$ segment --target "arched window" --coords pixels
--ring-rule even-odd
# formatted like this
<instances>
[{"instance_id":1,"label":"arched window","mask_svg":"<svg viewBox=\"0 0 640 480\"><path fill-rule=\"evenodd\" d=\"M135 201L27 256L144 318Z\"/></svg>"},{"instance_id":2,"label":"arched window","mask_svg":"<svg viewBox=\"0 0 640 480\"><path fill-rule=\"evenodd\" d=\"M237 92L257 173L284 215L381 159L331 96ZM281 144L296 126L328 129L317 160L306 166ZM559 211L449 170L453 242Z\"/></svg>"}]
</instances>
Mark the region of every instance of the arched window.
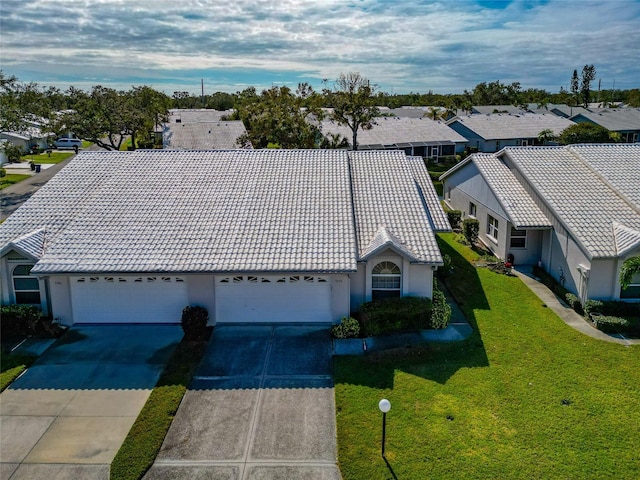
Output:
<instances>
[{"instance_id":1,"label":"arched window","mask_svg":"<svg viewBox=\"0 0 640 480\"><path fill-rule=\"evenodd\" d=\"M17 304L34 304L39 305L41 302L40 295L39 282L37 278L30 276L30 272L33 266L34 265L17 265L13 270L13 285Z\"/></svg>"},{"instance_id":2,"label":"arched window","mask_svg":"<svg viewBox=\"0 0 640 480\"><path fill-rule=\"evenodd\" d=\"M372 271L372 299L374 300L392 297L400 297L401 287L401 270L395 263L386 261L376 264Z\"/></svg>"}]
</instances>

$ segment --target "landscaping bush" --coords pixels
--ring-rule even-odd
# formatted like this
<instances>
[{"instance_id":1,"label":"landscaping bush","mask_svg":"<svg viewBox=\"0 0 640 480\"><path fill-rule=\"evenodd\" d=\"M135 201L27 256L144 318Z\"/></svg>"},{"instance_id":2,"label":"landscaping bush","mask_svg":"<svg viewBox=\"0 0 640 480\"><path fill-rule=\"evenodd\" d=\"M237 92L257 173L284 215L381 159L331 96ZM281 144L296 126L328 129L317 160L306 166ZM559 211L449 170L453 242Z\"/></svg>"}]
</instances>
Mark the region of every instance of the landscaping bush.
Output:
<instances>
[{"instance_id":1,"label":"landscaping bush","mask_svg":"<svg viewBox=\"0 0 640 480\"><path fill-rule=\"evenodd\" d=\"M434 285L432 303L432 309L428 328L439 329L445 328L448 326L451 316L452 311L451 307L448 303L444 294L441 290L437 289L435 283Z\"/></svg>"},{"instance_id":2,"label":"landscaping bush","mask_svg":"<svg viewBox=\"0 0 640 480\"><path fill-rule=\"evenodd\" d=\"M461 221L462 213L460 210L448 210L446 211L448 219L452 229L459 229Z\"/></svg>"},{"instance_id":3,"label":"landscaping bush","mask_svg":"<svg viewBox=\"0 0 640 480\"><path fill-rule=\"evenodd\" d=\"M619 333L625 332L631 327L631 323L626 319L621 317L601 315L597 314L593 314L591 318L595 327L602 331L606 333Z\"/></svg>"},{"instance_id":4,"label":"landscaping bush","mask_svg":"<svg viewBox=\"0 0 640 480\"><path fill-rule=\"evenodd\" d=\"M561 298L565 298L569 291L558 283L553 277L542 268L534 264L533 269L533 273L535 277L539 278L542 283L546 286L556 295Z\"/></svg>"},{"instance_id":5,"label":"landscaping bush","mask_svg":"<svg viewBox=\"0 0 640 480\"><path fill-rule=\"evenodd\" d=\"M361 320L360 325L364 336L373 336L402 331L408 331L429 328L432 308L432 303L430 299L423 297L403 297L399 298L392 298L365 303L361 306L360 313Z\"/></svg>"},{"instance_id":6,"label":"landscaping bush","mask_svg":"<svg viewBox=\"0 0 640 480\"><path fill-rule=\"evenodd\" d=\"M6 170L4 168L0 168L0 178L5 177L6 175Z\"/></svg>"},{"instance_id":7,"label":"landscaping bush","mask_svg":"<svg viewBox=\"0 0 640 480\"><path fill-rule=\"evenodd\" d=\"M479 233L479 221L474 218L468 218L463 221L463 233L466 239L470 245L473 245L477 242Z\"/></svg>"},{"instance_id":8,"label":"landscaping bush","mask_svg":"<svg viewBox=\"0 0 640 480\"><path fill-rule=\"evenodd\" d=\"M352 317L343 317L340 324L334 325L331 328L331 333L333 337L338 339L353 338L357 338L360 333L360 326L359 321Z\"/></svg>"},{"instance_id":9,"label":"landscaping bush","mask_svg":"<svg viewBox=\"0 0 640 480\"><path fill-rule=\"evenodd\" d=\"M567 293L565 296L566 303L575 311L580 314L584 313L580 299L575 295L571 293Z\"/></svg>"},{"instance_id":10,"label":"landscaping bush","mask_svg":"<svg viewBox=\"0 0 640 480\"><path fill-rule=\"evenodd\" d=\"M208 319L208 312L204 307L198 306L188 306L183 309L181 321L181 325L184 332L185 339L190 340L200 340L206 338L209 334L207 327Z\"/></svg>"},{"instance_id":11,"label":"landscaping bush","mask_svg":"<svg viewBox=\"0 0 640 480\"><path fill-rule=\"evenodd\" d=\"M55 322L49 317L43 317L40 309L33 305L8 305L2 306L0 311L2 316L0 324L2 336L34 336L59 337L66 329Z\"/></svg>"},{"instance_id":12,"label":"landscaping bush","mask_svg":"<svg viewBox=\"0 0 640 480\"><path fill-rule=\"evenodd\" d=\"M586 300L584 307L584 312L585 316L590 317L595 314L602 314L603 310L603 302L598 300Z\"/></svg>"}]
</instances>

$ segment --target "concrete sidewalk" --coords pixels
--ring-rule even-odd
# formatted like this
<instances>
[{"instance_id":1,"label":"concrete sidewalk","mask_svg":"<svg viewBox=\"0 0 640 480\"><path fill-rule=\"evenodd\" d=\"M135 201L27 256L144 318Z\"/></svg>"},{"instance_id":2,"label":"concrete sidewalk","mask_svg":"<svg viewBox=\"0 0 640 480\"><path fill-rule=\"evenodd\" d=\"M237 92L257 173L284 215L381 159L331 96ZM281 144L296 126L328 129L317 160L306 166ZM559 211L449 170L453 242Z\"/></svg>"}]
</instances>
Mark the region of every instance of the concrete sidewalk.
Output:
<instances>
[{"instance_id":1,"label":"concrete sidewalk","mask_svg":"<svg viewBox=\"0 0 640 480\"><path fill-rule=\"evenodd\" d=\"M207 351L173 421L156 461L144 478L148 480L188 480L195 479L256 480L297 479L320 480L339 480L341 476L337 464L337 452L334 393L332 375L331 343L328 326L290 325L217 325Z\"/></svg>"},{"instance_id":2,"label":"concrete sidewalk","mask_svg":"<svg viewBox=\"0 0 640 480\"><path fill-rule=\"evenodd\" d=\"M176 325L112 325L90 326L74 326L59 339L20 377L0 395L0 479L5 480L108 480L110 464L151 392L175 347L182 337L182 329Z\"/></svg>"},{"instance_id":3,"label":"concrete sidewalk","mask_svg":"<svg viewBox=\"0 0 640 480\"><path fill-rule=\"evenodd\" d=\"M608 342L626 345L640 345L640 339L628 339L618 334L609 335L597 329L588 323L584 318L569 307L561 302L552 291L547 288L543 283L537 280L527 273L513 269L514 273L538 296L543 303L555 313L568 325L584 334L596 339Z\"/></svg>"}]
</instances>

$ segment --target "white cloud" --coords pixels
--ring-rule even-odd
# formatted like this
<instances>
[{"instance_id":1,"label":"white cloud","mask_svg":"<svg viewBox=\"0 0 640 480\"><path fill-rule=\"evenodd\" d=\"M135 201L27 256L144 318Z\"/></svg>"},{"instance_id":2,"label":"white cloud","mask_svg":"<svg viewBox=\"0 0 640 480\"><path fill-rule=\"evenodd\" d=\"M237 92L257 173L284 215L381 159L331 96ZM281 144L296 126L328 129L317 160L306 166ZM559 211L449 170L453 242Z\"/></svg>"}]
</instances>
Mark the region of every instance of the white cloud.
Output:
<instances>
[{"instance_id":1,"label":"white cloud","mask_svg":"<svg viewBox=\"0 0 640 480\"><path fill-rule=\"evenodd\" d=\"M209 69L219 75L227 69L236 80L225 85L241 84L237 71L247 71L247 80L264 71L266 85L278 71L287 76L281 81L294 81L298 78L334 79L340 72L357 70L386 89L398 91L460 91L484 80L521 81L524 87L542 87L555 91L568 80L573 69L595 63L600 78L615 78L620 88L638 87L640 76L636 50L640 42L640 3L635 0L617 0L606 2L556 0L536 2L515 1L502 8L484 8L472 0L428 2L420 1L387 2L383 0L266 1L150 0L126 1L108 0L3 0L0 12L2 16L2 68L24 80L45 83L38 75L68 80L70 73L84 69L91 78L116 78L115 72L135 71L136 78L178 77L190 70L204 76ZM61 65L57 73L51 63ZM26 71L33 77L22 78Z\"/></svg>"}]
</instances>

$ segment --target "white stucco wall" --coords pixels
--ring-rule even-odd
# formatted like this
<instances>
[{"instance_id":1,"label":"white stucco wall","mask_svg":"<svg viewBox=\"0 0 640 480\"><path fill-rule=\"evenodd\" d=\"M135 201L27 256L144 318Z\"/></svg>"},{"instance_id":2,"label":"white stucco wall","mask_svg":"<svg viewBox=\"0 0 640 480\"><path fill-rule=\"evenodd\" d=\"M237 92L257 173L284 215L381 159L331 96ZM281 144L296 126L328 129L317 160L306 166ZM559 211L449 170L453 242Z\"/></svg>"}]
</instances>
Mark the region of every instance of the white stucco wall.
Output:
<instances>
[{"instance_id":1,"label":"white stucco wall","mask_svg":"<svg viewBox=\"0 0 640 480\"><path fill-rule=\"evenodd\" d=\"M49 283L52 312L52 317L57 321L65 325L71 325L74 323L69 280L69 276L53 276L49 278Z\"/></svg>"},{"instance_id":2,"label":"white stucco wall","mask_svg":"<svg viewBox=\"0 0 640 480\"><path fill-rule=\"evenodd\" d=\"M357 272L350 274L350 310L355 312L359 310L360 305L365 302L366 294L366 263L358 263Z\"/></svg>"},{"instance_id":3,"label":"white stucco wall","mask_svg":"<svg viewBox=\"0 0 640 480\"><path fill-rule=\"evenodd\" d=\"M206 308L209 314L209 324L214 325L215 300L214 289L214 275L187 275L185 277L187 284L187 289L188 301L190 306L200 306Z\"/></svg>"},{"instance_id":4,"label":"white stucco wall","mask_svg":"<svg viewBox=\"0 0 640 480\"><path fill-rule=\"evenodd\" d=\"M349 317L351 309L350 294L350 280L349 275L345 274L331 275L331 305L333 322L337 323L344 317Z\"/></svg>"}]
</instances>

